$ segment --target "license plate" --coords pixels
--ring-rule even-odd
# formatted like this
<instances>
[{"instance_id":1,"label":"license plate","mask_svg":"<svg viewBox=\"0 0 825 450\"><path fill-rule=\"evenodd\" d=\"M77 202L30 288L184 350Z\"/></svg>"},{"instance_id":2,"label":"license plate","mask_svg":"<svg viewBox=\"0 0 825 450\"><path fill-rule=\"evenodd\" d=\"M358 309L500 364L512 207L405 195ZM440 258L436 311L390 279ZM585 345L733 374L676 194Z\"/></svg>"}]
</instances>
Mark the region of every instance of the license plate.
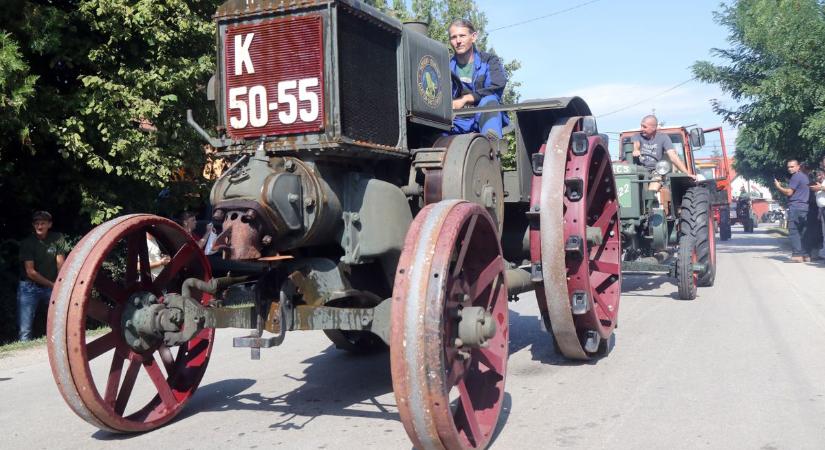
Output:
<instances>
[{"instance_id":1,"label":"license plate","mask_svg":"<svg viewBox=\"0 0 825 450\"><path fill-rule=\"evenodd\" d=\"M737 213L734 211L730 211L730 218L733 219L737 218Z\"/></svg>"},{"instance_id":2,"label":"license plate","mask_svg":"<svg viewBox=\"0 0 825 450\"><path fill-rule=\"evenodd\" d=\"M324 123L322 18L318 15L303 16L227 26L224 43L225 102L228 134L234 138L255 138L266 135L280 135L322 131Z\"/></svg>"}]
</instances>

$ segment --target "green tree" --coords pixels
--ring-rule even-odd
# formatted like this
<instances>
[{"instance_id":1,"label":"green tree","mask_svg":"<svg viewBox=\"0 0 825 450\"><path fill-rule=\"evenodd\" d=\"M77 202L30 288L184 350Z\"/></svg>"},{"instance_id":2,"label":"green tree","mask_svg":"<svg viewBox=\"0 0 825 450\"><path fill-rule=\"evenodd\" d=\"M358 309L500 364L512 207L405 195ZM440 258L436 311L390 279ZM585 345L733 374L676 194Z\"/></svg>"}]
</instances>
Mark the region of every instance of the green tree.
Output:
<instances>
[{"instance_id":1,"label":"green tree","mask_svg":"<svg viewBox=\"0 0 825 450\"><path fill-rule=\"evenodd\" d=\"M172 184L173 174L180 171L196 174L204 159L198 140L182 121L187 107L193 107L201 117L211 113L203 94L206 81L214 70L214 27L211 18L220 0L68 0L64 2L7 0L0 14L0 96L6 108L0 109L0 117L12 110L15 120L4 120L0 133L0 167L15 177L3 177L4 198L14 199L14 206L3 201L0 207L28 212L37 206L71 213L79 223L97 223L127 211L159 211L158 192ZM205 187L194 181L183 189L195 192Z\"/></svg>"},{"instance_id":2,"label":"green tree","mask_svg":"<svg viewBox=\"0 0 825 450\"><path fill-rule=\"evenodd\" d=\"M736 144L736 170L743 175L770 184L774 176L784 172L784 160L790 157L813 163L825 150L825 3L815 0L741 0L730 5L722 5L716 16L717 21L728 28L731 49L714 49L713 53L725 60L725 65L702 61L693 64L693 72L701 81L717 84L740 105L732 108L714 100L714 109L728 122L741 127Z\"/></svg>"}]
</instances>

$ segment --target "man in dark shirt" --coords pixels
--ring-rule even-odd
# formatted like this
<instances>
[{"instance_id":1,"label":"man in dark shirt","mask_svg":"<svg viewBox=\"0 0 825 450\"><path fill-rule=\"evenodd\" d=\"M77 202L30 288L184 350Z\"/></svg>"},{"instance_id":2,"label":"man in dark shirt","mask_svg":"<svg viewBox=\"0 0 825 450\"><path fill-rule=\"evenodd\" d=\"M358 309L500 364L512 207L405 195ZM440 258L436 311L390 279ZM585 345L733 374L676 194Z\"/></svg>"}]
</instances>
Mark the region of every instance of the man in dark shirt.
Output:
<instances>
[{"instance_id":1,"label":"man in dark shirt","mask_svg":"<svg viewBox=\"0 0 825 450\"><path fill-rule=\"evenodd\" d=\"M20 270L20 279L17 294L19 337L20 341L27 341L31 339L32 325L38 306L48 307L48 302L59 270L64 260L65 252L65 243L61 234L49 231L52 226L52 217L47 211L38 211L33 214L32 221L34 233L21 241L19 255L21 265Z\"/></svg>"},{"instance_id":2,"label":"man in dark shirt","mask_svg":"<svg viewBox=\"0 0 825 450\"><path fill-rule=\"evenodd\" d=\"M799 162L794 159L787 161L787 169L791 176L787 187L783 187L778 180L774 180L775 186L781 193L789 197L788 204L788 229L792 250L791 262L804 262L804 251L802 245L802 236L804 235L807 224L807 217L810 191L809 187L810 181L806 174L800 171Z\"/></svg>"},{"instance_id":3,"label":"man in dark shirt","mask_svg":"<svg viewBox=\"0 0 825 450\"><path fill-rule=\"evenodd\" d=\"M670 138L666 133L657 133L658 127L658 119L652 115L647 115L641 120L639 133L631 137L633 148L632 154L633 158L646 168L652 172L655 168L657 163L666 155L675 167L695 180L695 175L690 174L687 168L676 151ZM658 176L653 176L654 181L649 184L648 189L652 191L658 191L662 185L657 181Z\"/></svg>"}]
</instances>

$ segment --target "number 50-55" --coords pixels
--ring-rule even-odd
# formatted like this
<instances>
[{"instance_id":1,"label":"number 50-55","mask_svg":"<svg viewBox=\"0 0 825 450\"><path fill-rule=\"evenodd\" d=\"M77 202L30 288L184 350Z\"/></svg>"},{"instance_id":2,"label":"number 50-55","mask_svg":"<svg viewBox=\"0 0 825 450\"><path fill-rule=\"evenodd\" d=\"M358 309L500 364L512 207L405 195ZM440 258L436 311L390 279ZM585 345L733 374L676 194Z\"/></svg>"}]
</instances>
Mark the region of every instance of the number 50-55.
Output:
<instances>
[{"instance_id":1,"label":"number 50-55","mask_svg":"<svg viewBox=\"0 0 825 450\"><path fill-rule=\"evenodd\" d=\"M285 125L294 124L299 118L301 122L314 122L319 116L319 99L317 93L308 89L319 85L318 77L296 80L290 80L282 81L277 84L277 95L276 102L269 103L266 88L261 85L249 87L238 87L229 89L229 110L238 110L238 117L230 116L229 121L232 128L241 129L249 125L256 128L266 126L269 121L269 111L278 109L278 120ZM309 108L298 108L298 101L309 102ZM297 87L298 93L297 97L292 93ZM286 105L286 109L282 109L282 105ZM247 96L248 101L242 97Z\"/></svg>"}]
</instances>

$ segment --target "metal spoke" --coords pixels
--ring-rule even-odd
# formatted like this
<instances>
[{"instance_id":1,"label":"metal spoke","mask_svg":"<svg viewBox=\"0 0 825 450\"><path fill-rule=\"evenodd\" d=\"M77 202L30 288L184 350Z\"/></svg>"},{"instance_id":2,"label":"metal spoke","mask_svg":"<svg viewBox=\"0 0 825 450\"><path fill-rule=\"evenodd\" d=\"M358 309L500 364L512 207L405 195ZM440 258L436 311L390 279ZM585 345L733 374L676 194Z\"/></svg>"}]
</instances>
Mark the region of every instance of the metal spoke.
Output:
<instances>
[{"instance_id":1,"label":"metal spoke","mask_svg":"<svg viewBox=\"0 0 825 450\"><path fill-rule=\"evenodd\" d=\"M618 275L620 270L620 264L606 262L597 260L591 262L592 266L599 272L600 272L612 275Z\"/></svg>"},{"instance_id":2,"label":"metal spoke","mask_svg":"<svg viewBox=\"0 0 825 450\"><path fill-rule=\"evenodd\" d=\"M591 285L594 289L598 289L606 281L616 275L614 274L596 271L591 274Z\"/></svg>"},{"instance_id":3,"label":"metal spoke","mask_svg":"<svg viewBox=\"0 0 825 450\"><path fill-rule=\"evenodd\" d=\"M164 405L169 409L174 408L177 403L175 396L170 387L166 379L162 373L154 358L150 358L143 362L144 368L155 386Z\"/></svg>"},{"instance_id":4,"label":"metal spoke","mask_svg":"<svg viewBox=\"0 0 825 450\"><path fill-rule=\"evenodd\" d=\"M486 304L486 308L491 311L495 308L495 302L504 281L503 277L496 278L495 283L490 291L490 295L488 300Z\"/></svg>"},{"instance_id":5,"label":"metal spoke","mask_svg":"<svg viewBox=\"0 0 825 450\"><path fill-rule=\"evenodd\" d=\"M489 348L481 348L473 351L473 357L479 362L503 378L504 370L504 362L501 357L501 356L495 353ZM491 341L490 346L495 345Z\"/></svg>"},{"instance_id":6,"label":"metal spoke","mask_svg":"<svg viewBox=\"0 0 825 450\"><path fill-rule=\"evenodd\" d=\"M616 214L618 208L615 201L608 201L605 205L599 217L592 226L602 229L602 236L606 235L609 231L611 226L610 221Z\"/></svg>"},{"instance_id":7,"label":"metal spoke","mask_svg":"<svg viewBox=\"0 0 825 450\"><path fill-rule=\"evenodd\" d=\"M86 347L87 359L90 361L114 348L118 341L118 337L112 330L110 332L102 336L87 344Z\"/></svg>"},{"instance_id":8,"label":"metal spoke","mask_svg":"<svg viewBox=\"0 0 825 450\"><path fill-rule=\"evenodd\" d=\"M173 376L175 372L175 360L173 356L170 348L165 345L159 345L158 352L160 356L162 362L166 371L167 377Z\"/></svg>"},{"instance_id":9,"label":"metal spoke","mask_svg":"<svg viewBox=\"0 0 825 450\"><path fill-rule=\"evenodd\" d=\"M467 425L473 441L478 442L482 440L482 438L477 418L473 406L471 397L466 386L466 382L462 379L457 385L459 392L460 399Z\"/></svg>"},{"instance_id":10,"label":"metal spoke","mask_svg":"<svg viewBox=\"0 0 825 450\"><path fill-rule=\"evenodd\" d=\"M117 398L115 405L115 412L120 415L123 415L128 402L138 374L141 363L139 360L131 360L119 392Z\"/></svg>"},{"instance_id":11,"label":"metal spoke","mask_svg":"<svg viewBox=\"0 0 825 450\"><path fill-rule=\"evenodd\" d=\"M107 304L97 297L90 297L86 305L86 315L99 322L107 324L111 326L109 315L110 310Z\"/></svg>"},{"instance_id":12,"label":"metal spoke","mask_svg":"<svg viewBox=\"0 0 825 450\"><path fill-rule=\"evenodd\" d=\"M464 260L468 249L472 240L473 232L479 215L473 215L470 220L467 230L462 240L458 257L455 266L453 273L453 277L457 277L460 272L461 268L463 268Z\"/></svg>"},{"instance_id":13,"label":"metal spoke","mask_svg":"<svg viewBox=\"0 0 825 450\"><path fill-rule=\"evenodd\" d=\"M154 282L154 286L158 292L162 292L167 286L170 281L180 270L188 265L200 249L187 242L187 244L181 247L177 253L172 258L169 264L165 266Z\"/></svg>"},{"instance_id":14,"label":"metal spoke","mask_svg":"<svg viewBox=\"0 0 825 450\"><path fill-rule=\"evenodd\" d=\"M104 395L104 401L109 405L114 408L121 376L124 359L117 351L115 351L111 365Z\"/></svg>"},{"instance_id":15,"label":"metal spoke","mask_svg":"<svg viewBox=\"0 0 825 450\"><path fill-rule=\"evenodd\" d=\"M476 282L470 287L470 295L473 302L480 296L482 292L496 280L501 273L503 262L502 256L498 255L481 272L478 276Z\"/></svg>"},{"instance_id":16,"label":"metal spoke","mask_svg":"<svg viewBox=\"0 0 825 450\"><path fill-rule=\"evenodd\" d=\"M588 187L589 191L590 191L587 197L587 205L593 205L593 200L596 194L600 190L599 188L604 180L602 179L605 169L609 163L609 161L603 160L599 163L599 167L596 174L593 178L594 183Z\"/></svg>"},{"instance_id":17,"label":"metal spoke","mask_svg":"<svg viewBox=\"0 0 825 450\"><path fill-rule=\"evenodd\" d=\"M124 302L127 298L127 292L118 285L107 275L101 271L96 277L94 287L103 295L119 303Z\"/></svg>"}]
</instances>

